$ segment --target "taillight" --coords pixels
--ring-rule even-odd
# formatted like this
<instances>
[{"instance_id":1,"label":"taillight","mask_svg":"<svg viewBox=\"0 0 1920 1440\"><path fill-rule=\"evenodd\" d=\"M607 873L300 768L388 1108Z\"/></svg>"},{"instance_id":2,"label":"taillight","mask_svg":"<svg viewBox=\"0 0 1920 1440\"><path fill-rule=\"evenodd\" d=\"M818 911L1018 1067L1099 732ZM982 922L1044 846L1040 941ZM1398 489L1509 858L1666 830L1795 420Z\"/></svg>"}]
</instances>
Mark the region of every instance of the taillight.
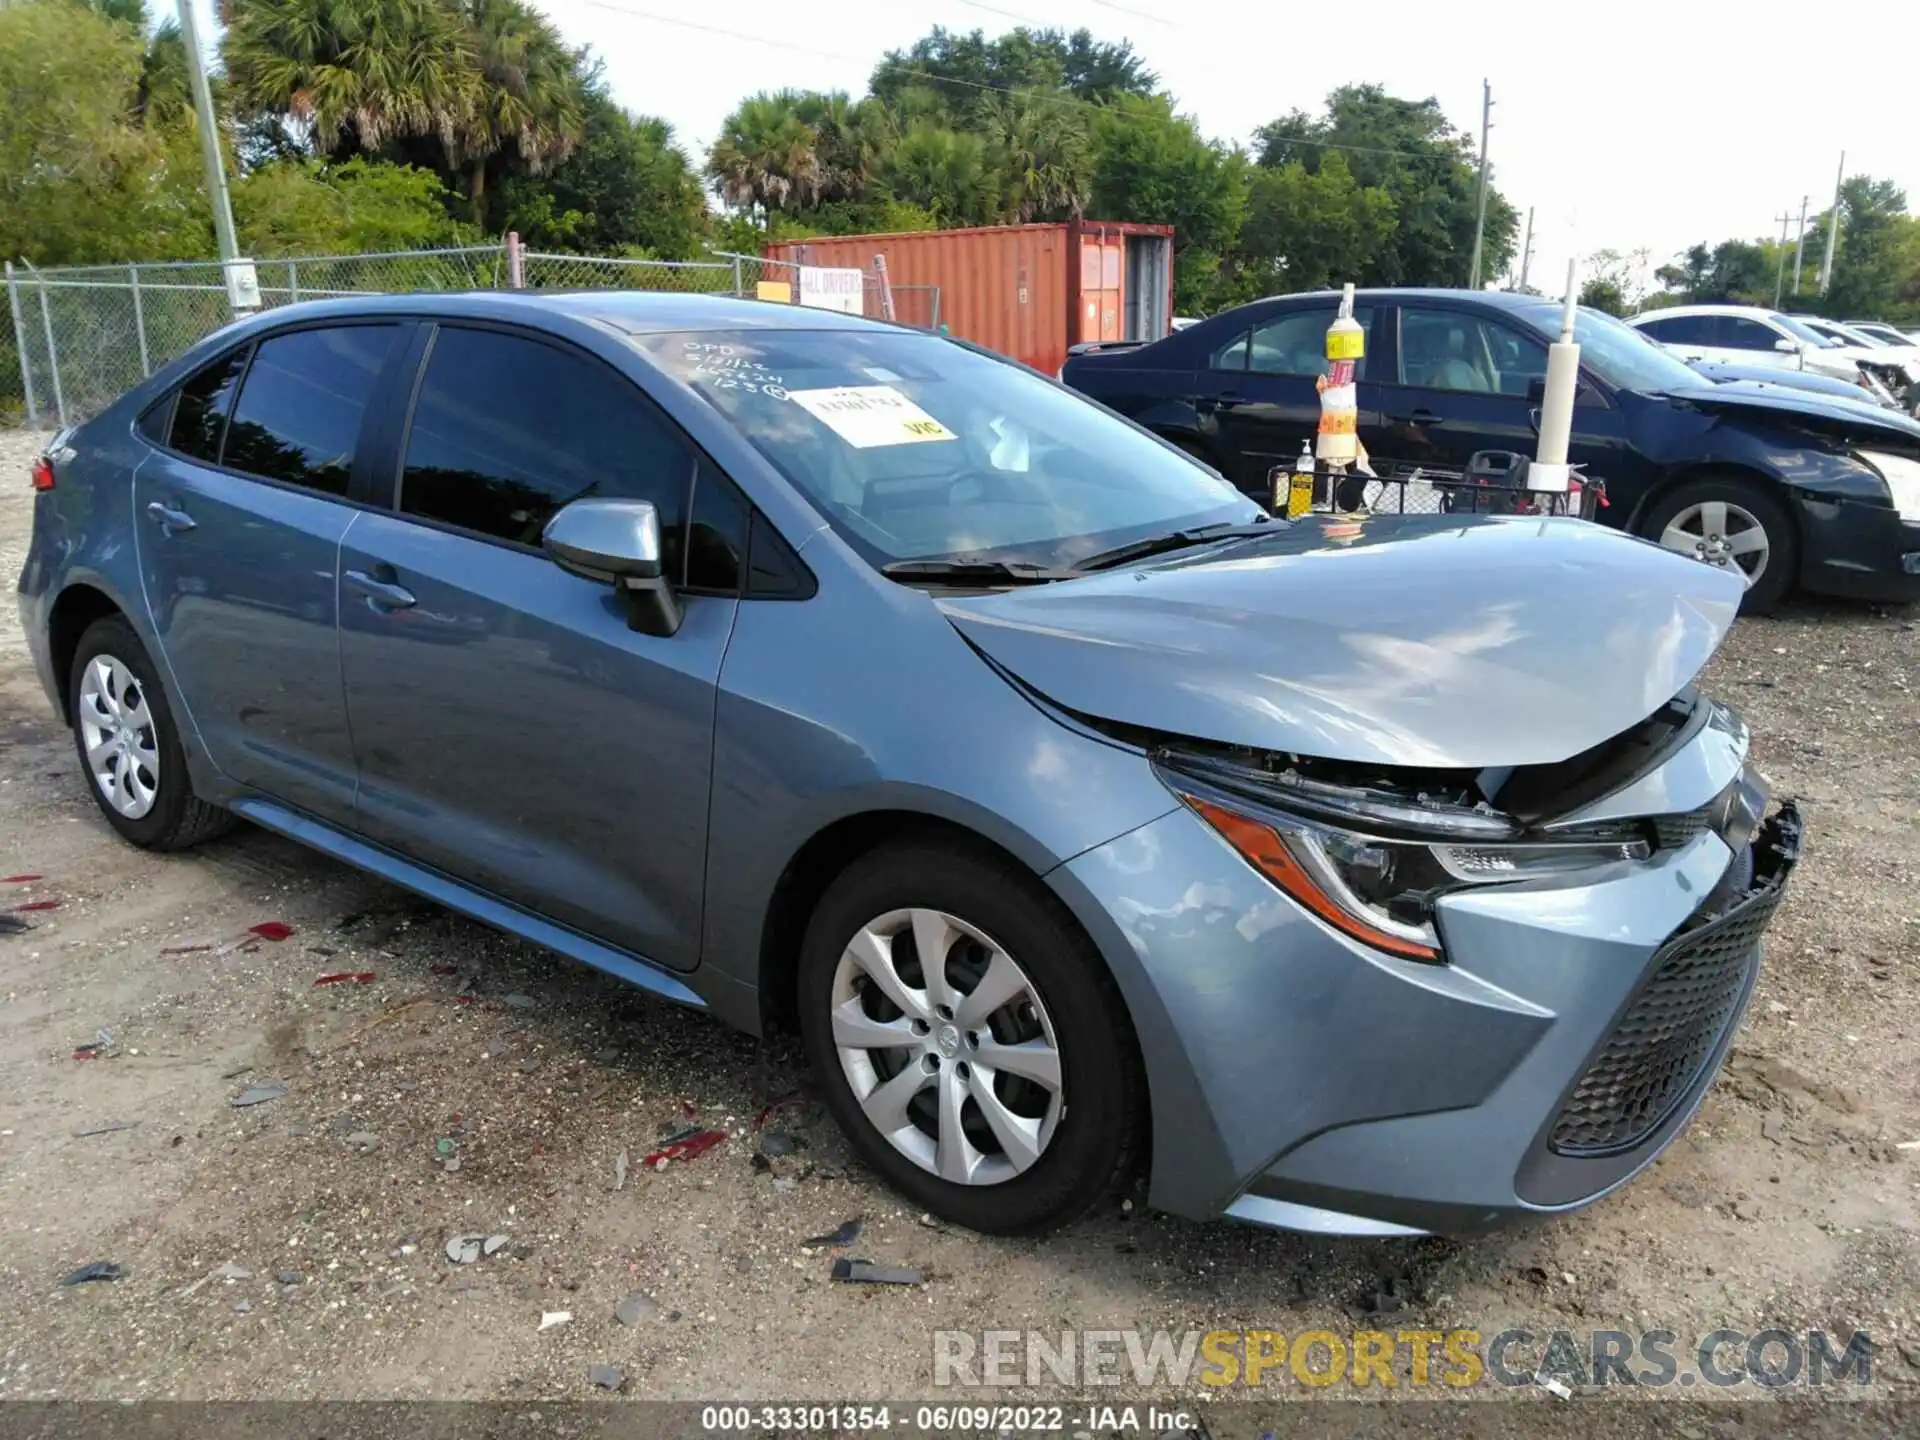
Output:
<instances>
[{"instance_id":1,"label":"taillight","mask_svg":"<svg viewBox=\"0 0 1920 1440\"><path fill-rule=\"evenodd\" d=\"M55 475L50 459L44 455L34 458L31 468L32 485L35 491L50 491L55 488Z\"/></svg>"}]
</instances>

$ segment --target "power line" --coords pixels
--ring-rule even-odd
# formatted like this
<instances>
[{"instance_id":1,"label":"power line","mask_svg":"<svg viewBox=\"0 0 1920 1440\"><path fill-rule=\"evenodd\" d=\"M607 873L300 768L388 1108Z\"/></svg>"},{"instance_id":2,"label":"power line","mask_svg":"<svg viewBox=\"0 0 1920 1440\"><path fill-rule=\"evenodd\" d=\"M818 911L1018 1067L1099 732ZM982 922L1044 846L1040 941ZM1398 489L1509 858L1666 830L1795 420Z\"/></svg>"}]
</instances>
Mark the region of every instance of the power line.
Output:
<instances>
[{"instance_id":1,"label":"power line","mask_svg":"<svg viewBox=\"0 0 1920 1440\"><path fill-rule=\"evenodd\" d=\"M605 0L581 0L587 6L617 14L776 49L854 64L870 64L863 58L653 12ZM914 76L939 85L957 86L988 93L1003 94L1039 103L1078 106L1102 114L1110 107L1070 94L978 82L898 63L893 68L898 73ZM1417 152L1287 136L1282 143L1348 153L1377 155L1416 160L1456 158L1439 152Z\"/></svg>"},{"instance_id":2,"label":"power line","mask_svg":"<svg viewBox=\"0 0 1920 1440\"><path fill-rule=\"evenodd\" d=\"M1093 0L1093 3L1114 11L1144 19L1154 23L1172 28L1172 22L1160 16L1118 3L1114 0Z\"/></svg>"}]
</instances>

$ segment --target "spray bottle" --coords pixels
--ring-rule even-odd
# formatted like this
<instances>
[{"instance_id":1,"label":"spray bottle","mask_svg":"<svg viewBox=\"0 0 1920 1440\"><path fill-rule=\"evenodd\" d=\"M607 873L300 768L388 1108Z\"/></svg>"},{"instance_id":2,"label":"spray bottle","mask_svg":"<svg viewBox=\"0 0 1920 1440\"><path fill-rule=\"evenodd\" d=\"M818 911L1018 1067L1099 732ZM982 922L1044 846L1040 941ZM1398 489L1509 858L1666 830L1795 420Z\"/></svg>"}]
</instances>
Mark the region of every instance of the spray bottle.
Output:
<instances>
[{"instance_id":1,"label":"spray bottle","mask_svg":"<svg viewBox=\"0 0 1920 1440\"><path fill-rule=\"evenodd\" d=\"M1355 285L1345 284L1337 316L1326 334L1325 351L1329 370L1316 382L1322 404L1314 453L1329 470L1328 495L1337 495L1345 469L1359 459L1357 391L1355 376L1356 364L1364 357L1365 331L1353 317Z\"/></svg>"}]
</instances>

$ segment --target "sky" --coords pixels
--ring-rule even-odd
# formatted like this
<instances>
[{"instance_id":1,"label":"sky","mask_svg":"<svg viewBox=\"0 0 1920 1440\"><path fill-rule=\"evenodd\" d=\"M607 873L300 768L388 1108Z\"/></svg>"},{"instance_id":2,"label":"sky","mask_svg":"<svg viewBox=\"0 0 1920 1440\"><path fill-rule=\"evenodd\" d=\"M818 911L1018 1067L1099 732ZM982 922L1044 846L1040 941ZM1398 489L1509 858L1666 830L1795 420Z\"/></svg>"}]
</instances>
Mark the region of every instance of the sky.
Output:
<instances>
[{"instance_id":1,"label":"sky","mask_svg":"<svg viewBox=\"0 0 1920 1440\"><path fill-rule=\"evenodd\" d=\"M532 0L573 44L589 45L603 61L615 98L629 109L666 118L697 165L737 100L763 88L843 89L857 97L885 49L906 47L934 25L999 34L1016 26L1087 28L1104 40L1128 39L1207 135L1244 145L1257 125L1296 108L1314 111L1337 85L1372 81L1405 98L1437 97L1456 126L1478 130L1482 79L1493 86L1492 181L1535 225L1530 284L1557 293L1570 258L1599 249L1649 249L1657 266L1692 242L1780 235L1780 214L1826 208L1842 150L1848 171L1892 179L1920 203L1920 115L1909 73L1920 17L1910 0L1857 0L1829 8L1768 0L1622 0L1603 6L1556 0L1329 0L1317 6L1278 0L812 0Z\"/></svg>"}]
</instances>

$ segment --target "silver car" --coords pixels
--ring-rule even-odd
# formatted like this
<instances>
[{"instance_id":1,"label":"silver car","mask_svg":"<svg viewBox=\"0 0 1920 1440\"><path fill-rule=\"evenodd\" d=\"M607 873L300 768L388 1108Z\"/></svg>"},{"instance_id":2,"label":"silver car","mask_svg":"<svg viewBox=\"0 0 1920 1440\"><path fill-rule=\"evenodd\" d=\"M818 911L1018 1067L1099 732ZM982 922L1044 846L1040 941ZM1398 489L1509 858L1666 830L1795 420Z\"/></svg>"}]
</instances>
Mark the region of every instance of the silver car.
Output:
<instances>
[{"instance_id":1,"label":"silver car","mask_svg":"<svg viewBox=\"0 0 1920 1440\"><path fill-rule=\"evenodd\" d=\"M818 311L708 297L598 293L401 296L289 306L220 332L57 443L42 462L20 602L31 653L106 822L134 845L178 850L243 818L747 1031L797 1027L830 1108L870 1166L919 1206L983 1231L1031 1231L1075 1216L1145 1173L1151 1203L1181 1215L1358 1235L1465 1230L1590 1203L1649 1163L1686 1123L1730 1045L1800 840L1796 811L1770 808L1738 718L1691 687L1741 602L1739 579L1614 532L1563 518L1275 522L1204 464L1033 372L937 336Z\"/></svg>"}]
</instances>

